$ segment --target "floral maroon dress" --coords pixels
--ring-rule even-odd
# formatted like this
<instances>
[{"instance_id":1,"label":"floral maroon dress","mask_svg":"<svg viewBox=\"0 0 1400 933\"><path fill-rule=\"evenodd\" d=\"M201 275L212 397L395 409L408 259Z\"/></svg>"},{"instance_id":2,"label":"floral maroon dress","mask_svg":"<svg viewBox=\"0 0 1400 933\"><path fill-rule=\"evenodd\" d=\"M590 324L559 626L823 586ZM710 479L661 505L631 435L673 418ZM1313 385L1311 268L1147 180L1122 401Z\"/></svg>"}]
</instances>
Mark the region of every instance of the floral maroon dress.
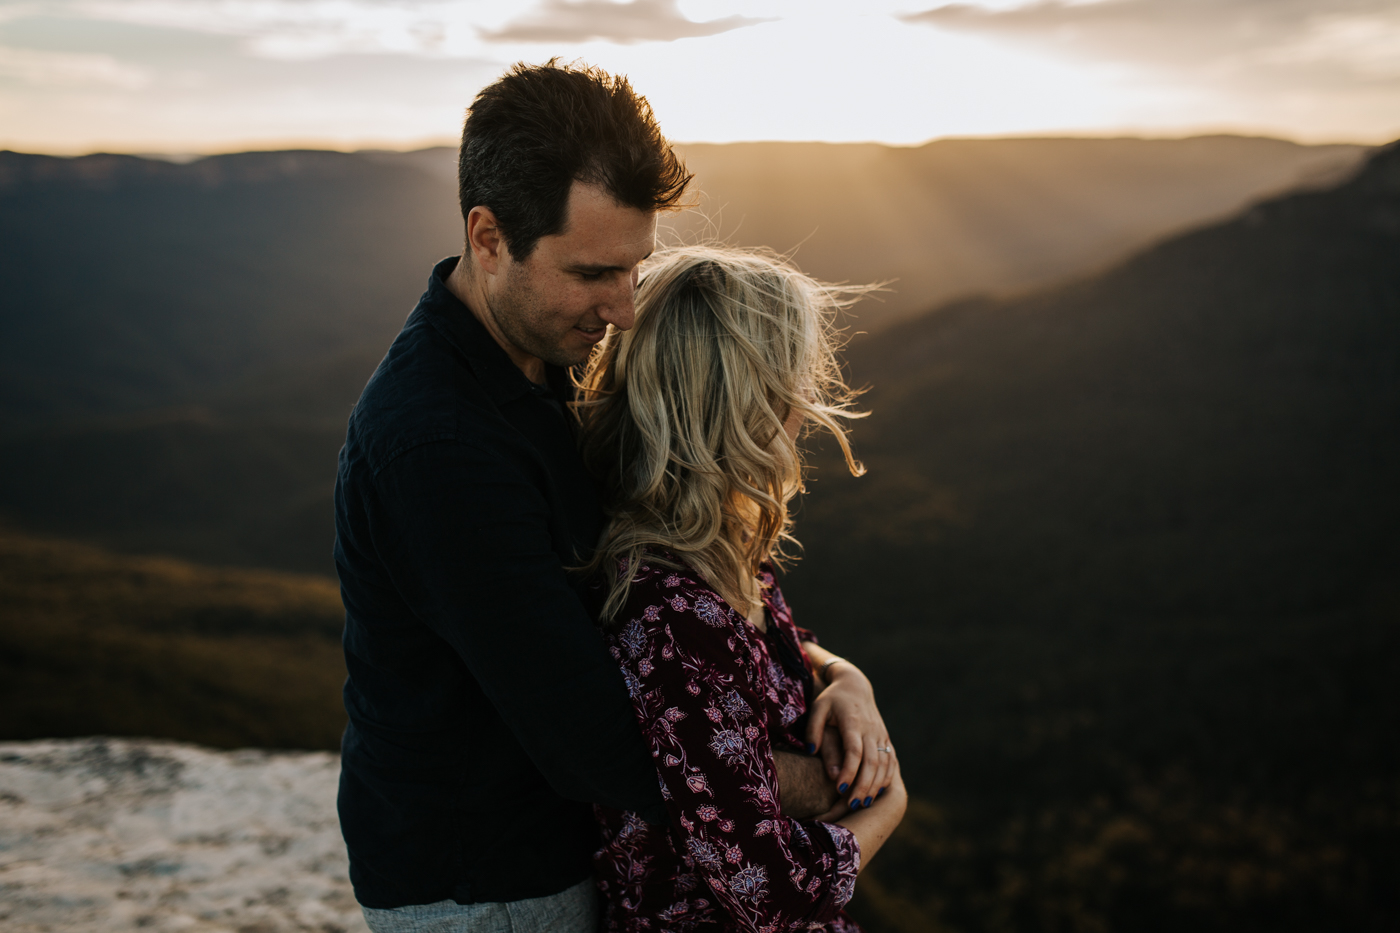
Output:
<instances>
[{"instance_id":1,"label":"floral maroon dress","mask_svg":"<svg viewBox=\"0 0 1400 933\"><path fill-rule=\"evenodd\" d=\"M634 813L597 807L604 845L595 856L595 877L606 902L606 928L613 933L650 933L733 930L766 933L806 930L858 933L859 928L841 911L852 896L861 853L853 833L837 824L787 819L781 813L772 749L805 747L798 723L806 711L811 678L790 613L767 567L763 574L769 631L762 634L693 573L643 564L619 618L627 621L608 636L609 647L621 665L642 732L651 745L670 819L668 826L649 825Z\"/></svg>"}]
</instances>

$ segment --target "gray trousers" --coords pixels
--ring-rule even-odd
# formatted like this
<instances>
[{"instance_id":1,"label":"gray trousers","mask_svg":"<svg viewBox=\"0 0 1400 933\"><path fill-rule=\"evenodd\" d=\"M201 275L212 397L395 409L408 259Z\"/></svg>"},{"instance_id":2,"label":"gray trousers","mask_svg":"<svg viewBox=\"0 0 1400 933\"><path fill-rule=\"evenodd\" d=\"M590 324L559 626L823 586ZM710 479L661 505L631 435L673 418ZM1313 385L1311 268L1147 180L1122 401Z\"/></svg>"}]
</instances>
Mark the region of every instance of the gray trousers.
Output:
<instances>
[{"instance_id":1,"label":"gray trousers","mask_svg":"<svg viewBox=\"0 0 1400 933\"><path fill-rule=\"evenodd\" d=\"M597 933L600 917L600 905L594 882L590 879L559 893L545 897L509 902L493 902L462 905L450 900L391 909L361 908L372 933Z\"/></svg>"}]
</instances>

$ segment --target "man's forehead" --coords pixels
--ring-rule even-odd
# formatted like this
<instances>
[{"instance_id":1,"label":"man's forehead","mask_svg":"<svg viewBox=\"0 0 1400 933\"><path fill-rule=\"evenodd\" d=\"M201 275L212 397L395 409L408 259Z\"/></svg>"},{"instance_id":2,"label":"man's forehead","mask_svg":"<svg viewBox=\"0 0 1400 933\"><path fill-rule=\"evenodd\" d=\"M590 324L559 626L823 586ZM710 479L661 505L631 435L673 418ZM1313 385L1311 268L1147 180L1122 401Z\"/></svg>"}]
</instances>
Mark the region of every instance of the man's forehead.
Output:
<instances>
[{"instance_id":1,"label":"man's forehead","mask_svg":"<svg viewBox=\"0 0 1400 933\"><path fill-rule=\"evenodd\" d=\"M569 261L601 265L605 267L622 266L629 268L651 253L654 247L657 216L656 211L645 211L619 202L601 186L575 181L571 187L563 228L556 236L541 238L553 241L551 245Z\"/></svg>"}]
</instances>

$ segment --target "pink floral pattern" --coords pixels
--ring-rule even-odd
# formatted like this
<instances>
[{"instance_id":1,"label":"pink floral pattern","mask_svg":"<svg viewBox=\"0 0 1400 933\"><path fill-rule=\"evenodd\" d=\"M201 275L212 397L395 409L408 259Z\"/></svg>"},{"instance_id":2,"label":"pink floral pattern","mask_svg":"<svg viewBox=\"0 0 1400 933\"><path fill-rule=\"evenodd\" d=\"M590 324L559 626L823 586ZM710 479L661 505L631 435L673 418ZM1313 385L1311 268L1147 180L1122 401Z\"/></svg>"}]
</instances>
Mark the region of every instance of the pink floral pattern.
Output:
<instances>
[{"instance_id":1,"label":"pink floral pattern","mask_svg":"<svg viewBox=\"0 0 1400 933\"><path fill-rule=\"evenodd\" d=\"M788 819L782 815L772 749L802 750L805 741L795 730L806 710L809 679L783 666L782 654L806 664L798 643L811 635L796 628L771 574L765 569L768 634L760 633L696 575L643 564L620 617L629 620L608 636L610 649L619 662L644 735L651 744L671 825L651 826L634 813L597 807L604 845L595 856L595 876L606 901L606 928L613 933L686 933L700 929L779 933L801 930L859 933L859 929L841 910L852 896L861 854L853 833L838 825Z\"/></svg>"}]
</instances>

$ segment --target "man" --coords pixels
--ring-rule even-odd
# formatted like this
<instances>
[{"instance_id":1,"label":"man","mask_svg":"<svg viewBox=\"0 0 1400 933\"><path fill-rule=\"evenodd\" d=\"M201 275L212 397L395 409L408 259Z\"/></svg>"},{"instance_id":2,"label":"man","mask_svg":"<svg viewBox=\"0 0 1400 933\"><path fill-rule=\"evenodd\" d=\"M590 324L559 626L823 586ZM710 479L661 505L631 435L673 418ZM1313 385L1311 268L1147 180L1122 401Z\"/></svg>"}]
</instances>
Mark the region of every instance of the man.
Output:
<instances>
[{"instance_id":1,"label":"man","mask_svg":"<svg viewBox=\"0 0 1400 933\"><path fill-rule=\"evenodd\" d=\"M598 539L603 519L598 496L576 453L566 368L583 362L609 327L630 328L638 265L652 251L657 212L677 206L690 178L625 78L553 64L515 67L477 97L464 124L458 188L467 233L464 254L437 264L422 297L364 391L349 421L336 482L336 558L346 610L347 709L339 808L356 893L372 930L593 929L598 914L589 869L597 834L589 802L637 811L652 822L665 819L654 765L637 726L617 665L606 651L568 575Z\"/></svg>"},{"instance_id":2,"label":"man","mask_svg":"<svg viewBox=\"0 0 1400 933\"><path fill-rule=\"evenodd\" d=\"M615 663L607 654L566 573L595 542L603 521L597 495L579 461L563 403L570 396L565 368L582 362L609 326L630 327L637 266L652 250L656 212L677 204L690 178L625 80L552 65L516 68L478 95L464 126L459 172L467 242L463 257L438 263L423 296L367 386L350 420L338 470L336 559L346 608L347 712L339 806L355 890L373 929L413 929L402 922L443 917L481 926L502 915L520 923L587 930L594 910L589 861L596 832L588 800L661 817L658 783Z\"/></svg>"}]
</instances>

